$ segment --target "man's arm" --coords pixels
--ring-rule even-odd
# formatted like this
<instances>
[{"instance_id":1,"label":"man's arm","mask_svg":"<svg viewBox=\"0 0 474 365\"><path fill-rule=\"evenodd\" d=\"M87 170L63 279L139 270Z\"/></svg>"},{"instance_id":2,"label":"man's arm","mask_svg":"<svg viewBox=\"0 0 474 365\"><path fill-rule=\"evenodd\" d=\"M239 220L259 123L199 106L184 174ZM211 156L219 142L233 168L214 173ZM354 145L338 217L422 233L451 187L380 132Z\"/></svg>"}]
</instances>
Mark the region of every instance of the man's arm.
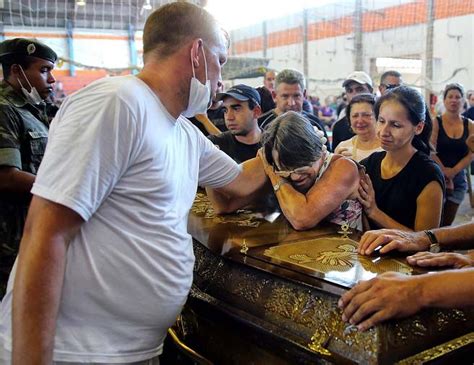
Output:
<instances>
[{"instance_id":1,"label":"man's arm","mask_svg":"<svg viewBox=\"0 0 474 365\"><path fill-rule=\"evenodd\" d=\"M22 171L15 167L0 167L0 192L8 192L29 194L35 180L35 175L28 172Z\"/></svg>"},{"instance_id":2,"label":"man's arm","mask_svg":"<svg viewBox=\"0 0 474 365\"><path fill-rule=\"evenodd\" d=\"M23 237L21 242L13 293L13 364L27 364L50 365L52 361L56 320L61 294L64 276L67 247L69 242L79 229L83 221L79 215L70 209L34 195L29 211Z\"/></svg>"},{"instance_id":3,"label":"man's arm","mask_svg":"<svg viewBox=\"0 0 474 365\"><path fill-rule=\"evenodd\" d=\"M412 252L428 250L431 242L425 232L404 232L399 230L387 229L368 231L362 236L357 253L370 255L376 247L383 246L379 252L384 254L394 250L402 252ZM470 222L465 224L453 227L444 227L432 230L441 248L445 250L474 248L474 223Z\"/></svg>"},{"instance_id":4,"label":"man's arm","mask_svg":"<svg viewBox=\"0 0 474 365\"><path fill-rule=\"evenodd\" d=\"M357 325L358 330L363 331L383 321L393 318L403 318L414 314L425 307L450 308L458 308L470 306L474 306L474 269L461 269L416 276L408 276L396 273L386 273L368 281L363 281L347 292L340 299L338 305L343 311L342 319L350 324Z\"/></svg>"},{"instance_id":5,"label":"man's arm","mask_svg":"<svg viewBox=\"0 0 474 365\"><path fill-rule=\"evenodd\" d=\"M197 114L196 116L195 114L195 119L201 123L209 134L210 135L218 135L222 133L212 122L205 114Z\"/></svg>"},{"instance_id":6,"label":"man's arm","mask_svg":"<svg viewBox=\"0 0 474 365\"><path fill-rule=\"evenodd\" d=\"M410 265L414 266L427 267L449 267L458 269L463 268L470 267L474 267L474 253L463 254L454 252L444 252L434 253L423 251L411 256L407 256L407 261Z\"/></svg>"},{"instance_id":7,"label":"man's arm","mask_svg":"<svg viewBox=\"0 0 474 365\"><path fill-rule=\"evenodd\" d=\"M256 157L241 164L242 170L240 174L231 182L223 187L214 189L206 188L207 194L215 210L219 214L232 212L249 204L258 198L268 179L264 171L262 162L259 156Z\"/></svg>"}]
</instances>

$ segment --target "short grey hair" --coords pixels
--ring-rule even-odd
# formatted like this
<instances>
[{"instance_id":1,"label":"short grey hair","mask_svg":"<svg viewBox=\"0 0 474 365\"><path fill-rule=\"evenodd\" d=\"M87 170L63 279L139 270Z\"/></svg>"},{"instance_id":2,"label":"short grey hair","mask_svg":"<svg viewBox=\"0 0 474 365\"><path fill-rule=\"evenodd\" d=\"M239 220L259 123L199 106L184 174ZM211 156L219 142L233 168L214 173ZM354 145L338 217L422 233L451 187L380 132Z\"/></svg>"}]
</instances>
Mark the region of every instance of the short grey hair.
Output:
<instances>
[{"instance_id":1,"label":"short grey hair","mask_svg":"<svg viewBox=\"0 0 474 365\"><path fill-rule=\"evenodd\" d=\"M280 115L273 121L265 132L262 137L262 145L264 149L265 157L270 164L274 164L274 160L272 154L273 149L278 152L279 159L279 163L286 168L292 169L300 167L309 166L321 158L323 151L323 144L321 138L318 136L310 122L300 113L289 111Z\"/></svg>"},{"instance_id":2,"label":"short grey hair","mask_svg":"<svg viewBox=\"0 0 474 365\"><path fill-rule=\"evenodd\" d=\"M295 84L299 84L301 88L302 91L305 90L305 79L304 75L300 72L296 70L292 69L285 69L280 72L277 75L275 79L275 89L277 89L280 84L283 83L292 85Z\"/></svg>"}]
</instances>

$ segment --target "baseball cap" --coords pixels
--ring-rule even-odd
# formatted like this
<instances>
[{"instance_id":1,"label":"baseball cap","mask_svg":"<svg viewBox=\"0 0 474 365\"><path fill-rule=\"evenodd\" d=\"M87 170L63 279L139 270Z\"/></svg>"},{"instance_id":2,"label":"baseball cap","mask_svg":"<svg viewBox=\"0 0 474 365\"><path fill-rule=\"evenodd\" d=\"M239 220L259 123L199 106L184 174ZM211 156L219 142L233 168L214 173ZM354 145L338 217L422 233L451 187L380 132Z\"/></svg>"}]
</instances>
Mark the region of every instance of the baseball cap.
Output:
<instances>
[{"instance_id":1,"label":"baseball cap","mask_svg":"<svg viewBox=\"0 0 474 365\"><path fill-rule=\"evenodd\" d=\"M221 100L227 96L228 96L240 101L245 101L252 100L255 104L260 105L261 103L261 99L260 95L255 88L243 84L239 84L232 87L225 92L216 94L216 99L217 101Z\"/></svg>"},{"instance_id":2,"label":"baseball cap","mask_svg":"<svg viewBox=\"0 0 474 365\"><path fill-rule=\"evenodd\" d=\"M362 71L355 71L348 75L348 76L344 82L343 82L342 86L345 87L349 82L354 81L360 84L367 84L371 87L373 87L373 85L372 80L368 74Z\"/></svg>"},{"instance_id":3,"label":"baseball cap","mask_svg":"<svg viewBox=\"0 0 474 365\"><path fill-rule=\"evenodd\" d=\"M0 61L4 58L8 56L30 56L40 58L55 63L58 57L56 53L52 49L46 45L34 39L20 38L15 38L13 39L6 40L0 43Z\"/></svg>"}]
</instances>

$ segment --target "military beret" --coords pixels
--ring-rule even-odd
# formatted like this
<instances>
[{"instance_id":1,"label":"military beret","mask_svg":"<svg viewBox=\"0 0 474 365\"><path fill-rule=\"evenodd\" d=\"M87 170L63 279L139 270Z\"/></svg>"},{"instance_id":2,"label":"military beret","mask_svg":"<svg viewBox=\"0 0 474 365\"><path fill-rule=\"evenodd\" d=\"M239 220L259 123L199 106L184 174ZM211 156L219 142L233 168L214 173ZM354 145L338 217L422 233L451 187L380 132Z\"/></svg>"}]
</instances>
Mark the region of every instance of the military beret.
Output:
<instances>
[{"instance_id":1,"label":"military beret","mask_svg":"<svg viewBox=\"0 0 474 365\"><path fill-rule=\"evenodd\" d=\"M11 56L30 56L40 58L55 63L58 57L56 53L49 47L42 43L34 39L18 38L6 40L0 43L0 62L4 57Z\"/></svg>"}]
</instances>

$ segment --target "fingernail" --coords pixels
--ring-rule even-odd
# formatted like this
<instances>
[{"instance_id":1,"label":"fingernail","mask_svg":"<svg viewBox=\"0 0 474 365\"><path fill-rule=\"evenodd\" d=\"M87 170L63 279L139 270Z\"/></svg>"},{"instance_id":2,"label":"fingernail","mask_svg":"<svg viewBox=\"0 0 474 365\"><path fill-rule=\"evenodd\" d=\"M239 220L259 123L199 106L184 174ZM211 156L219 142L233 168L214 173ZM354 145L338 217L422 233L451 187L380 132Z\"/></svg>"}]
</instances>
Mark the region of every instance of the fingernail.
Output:
<instances>
[{"instance_id":1,"label":"fingernail","mask_svg":"<svg viewBox=\"0 0 474 365\"><path fill-rule=\"evenodd\" d=\"M345 314L342 315L342 319L345 323L347 320L347 318Z\"/></svg>"}]
</instances>

